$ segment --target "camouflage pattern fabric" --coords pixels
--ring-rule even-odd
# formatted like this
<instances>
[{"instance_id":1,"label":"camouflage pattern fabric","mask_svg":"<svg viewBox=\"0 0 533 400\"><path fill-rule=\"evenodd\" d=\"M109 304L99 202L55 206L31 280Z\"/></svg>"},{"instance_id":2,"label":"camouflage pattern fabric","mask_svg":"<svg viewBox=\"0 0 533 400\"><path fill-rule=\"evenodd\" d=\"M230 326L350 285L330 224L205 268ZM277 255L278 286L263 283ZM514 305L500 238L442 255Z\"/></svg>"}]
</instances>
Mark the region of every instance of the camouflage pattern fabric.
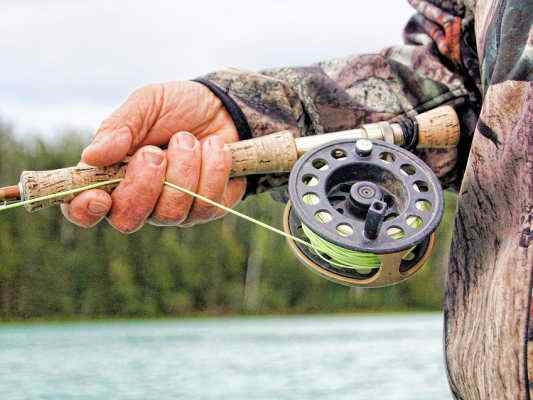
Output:
<instances>
[{"instance_id":1,"label":"camouflage pattern fabric","mask_svg":"<svg viewBox=\"0 0 533 400\"><path fill-rule=\"evenodd\" d=\"M462 128L461 142L457 149L446 151L428 150L418 153L434 170L445 186L459 190L459 204L452 247L445 306L445 347L450 386L456 399L529 399L528 378L533 380L533 322L528 328L531 299L532 257L530 250L532 213L532 165L533 136L531 130L533 110L532 60L533 54L533 0L408 0L417 12L407 23L404 33L404 45L386 48L375 54L350 56L303 67L291 67L254 72L231 69L215 72L203 77L219 87L236 102L244 114L254 137L289 128L297 135L312 135L356 127L364 123L398 118L423 112L444 104L454 105L460 116ZM287 175L267 175L250 182L250 189L256 192L283 187L287 181ZM496 345L487 349L484 343Z\"/></svg>"},{"instance_id":2,"label":"camouflage pattern fabric","mask_svg":"<svg viewBox=\"0 0 533 400\"><path fill-rule=\"evenodd\" d=\"M420 113L444 104L453 104L461 107L466 145L460 167L464 168L468 151L468 143L474 129L481 100L479 85L479 72L474 42L461 39L461 30L473 31L473 18L462 19L427 2L412 1L413 5L422 12L414 16L407 25L405 31L406 45L387 48L376 54L352 56L321 62L311 66L283 68L254 72L231 69L214 72L204 78L220 87L240 106L255 137L281 130L288 129L301 136L319 134L357 127L364 123L385 120L393 120L402 116ZM457 154L455 150L446 152L435 150L418 153L434 170L446 185L457 182ZM262 176L254 187L259 192L283 185L287 182L287 175Z\"/></svg>"}]
</instances>

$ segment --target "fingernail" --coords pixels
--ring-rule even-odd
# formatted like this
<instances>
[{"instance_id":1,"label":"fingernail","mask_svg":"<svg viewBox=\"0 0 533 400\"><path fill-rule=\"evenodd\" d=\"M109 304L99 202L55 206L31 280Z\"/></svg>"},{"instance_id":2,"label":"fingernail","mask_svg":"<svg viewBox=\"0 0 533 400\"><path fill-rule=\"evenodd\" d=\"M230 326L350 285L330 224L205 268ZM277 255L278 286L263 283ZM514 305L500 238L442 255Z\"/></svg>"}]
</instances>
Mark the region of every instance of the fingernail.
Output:
<instances>
[{"instance_id":1,"label":"fingernail","mask_svg":"<svg viewBox=\"0 0 533 400\"><path fill-rule=\"evenodd\" d=\"M100 215L107 213L108 209L108 206L104 203L97 201L94 200L89 202L88 206L88 210L91 214Z\"/></svg>"},{"instance_id":2,"label":"fingernail","mask_svg":"<svg viewBox=\"0 0 533 400\"><path fill-rule=\"evenodd\" d=\"M178 133L177 138L179 146L185 149L193 149L196 143L196 140L194 136L186 132L182 132Z\"/></svg>"},{"instance_id":3,"label":"fingernail","mask_svg":"<svg viewBox=\"0 0 533 400\"><path fill-rule=\"evenodd\" d=\"M151 147L147 147L143 152L143 158L147 163L152 165L155 166L159 166L163 162L164 156L163 152L159 149Z\"/></svg>"}]
</instances>

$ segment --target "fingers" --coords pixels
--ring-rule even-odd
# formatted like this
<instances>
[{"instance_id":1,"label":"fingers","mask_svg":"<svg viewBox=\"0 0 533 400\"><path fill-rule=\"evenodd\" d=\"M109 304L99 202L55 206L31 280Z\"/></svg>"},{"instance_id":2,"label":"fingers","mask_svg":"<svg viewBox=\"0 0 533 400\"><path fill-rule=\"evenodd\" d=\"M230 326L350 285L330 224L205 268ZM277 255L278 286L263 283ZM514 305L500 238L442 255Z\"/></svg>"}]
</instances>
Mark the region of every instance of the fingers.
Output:
<instances>
[{"instance_id":1,"label":"fingers","mask_svg":"<svg viewBox=\"0 0 533 400\"><path fill-rule=\"evenodd\" d=\"M125 178L113 192L111 196L112 200L112 205L108 220L113 227L123 233L131 233L136 231L145 223L148 217L152 212L162 191L166 172L167 162L164 152L159 148L152 146L147 146L140 149L132 158L128 165Z\"/></svg>"},{"instance_id":2,"label":"fingers","mask_svg":"<svg viewBox=\"0 0 533 400\"><path fill-rule=\"evenodd\" d=\"M224 142L222 138L215 135L206 139L202 147L202 166L197 189L198 194L216 202L221 203L228 183L231 166L231 154L228 148L224 146ZM219 209L211 205L200 200L196 200L194 203L187 221L187 225L209 220L216 217Z\"/></svg>"},{"instance_id":3,"label":"fingers","mask_svg":"<svg viewBox=\"0 0 533 400\"><path fill-rule=\"evenodd\" d=\"M166 152L152 146L145 146L138 151L129 162L125 178L110 196L103 191L91 191L83 193L73 200L71 204L63 206L65 215L71 221L83 227L90 227L97 223L109 212L108 220L113 227L124 233L134 232L141 227L152 213L151 222L160 225L175 225L189 226L221 217L225 212L219 208L211 205L172 188L163 186L165 180L232 208L240 201L245 191L246 183L245 178L229 179L231 167L231 153L224 143L224 139L218 136L208 137L202 145L194 136L186 132L181 132L172 137Z\"/></svg>"},{"instance_id":4,"label":"fingers","mask_svg":"<svg viewBox=\"0 0 533 400\"><path fill-rule=\"evenodd\" d=\"M164 90L163 85L150 85L135 91L122 106L103 122L98 130L92 143L82 152L82 161L90 165L99 166L106 166L114 164L125 158L128 153L132 152L135 148L145 137L158 118L164 101Z\"/></svg>"},{"instance_id":5,"label":"fingers","mask_svg":"<svg viewBox=\"0 0 533 400\"><path fill-rule=\"evenodd\" d=\"M128 153L132 143L133 135L129 127L121 127L116 129L100 133L96 136L91 144L83 150L81 158L82 162L95 166L107 166L112 165L124 159Z\"/></svg>"},{"instance_id":6,"label":"fingers","mask_svg":"<svg viewBox=\"0 0 533 400\"><path fill-rule=\"evenodd\" d=\"M185 132L180 132L172 137L167 150L167 158L168 164L167 169L166 180L169 182L194 192L196 192L200 174L202 158L202 152L200 143L192 134ZM191 208L194 199L190 196L184 193L168 187L164 187L163 191L150 222L156 225L173 226L181 224L187 217Z\"/></svg>"},{"instance_id":7,"label":"fingers","mask_svg":"<svg viewBox=\"0 0 533 400\"><path fill-rule=\"evenodd\" d=\"M153 149L150 145L169 145L168 156L170 163L167 180L181 186L201 193L217 201L232 201L238 197L243 184L228 184L231 156L223 147L223 141L232 142L238 140L238 134L232 119L218 98L202 84L185 81L146 86L134 92L121 107L102 123L93 141L82 153L82 162L95 166L106 166L114 164L137 151L128 166L126 177L112 195L111 212L108 219L115 228L126 233L135 231L145 222L148 215L154 210L154 220L163 224L179 224L191 220L204 221L221 214L217 209L201 202L195 202L189 196L162 188L167 162L162 151ZM80 196L69 206L64 206L65 214L74 222L84 226L92 226L101 216L100 212L90 216L88 211L89 197ZM186 147L191 135L181 134L169 144L174 132L189 130L195 137L206 141L203 147L195 138L192 147ZM140 161L146 156L150 158L146 153L163 155L159 161Z\"/></svg>"},{"instance_id":8,"label":"fingers","mask_svg":"<svg viewBox=\"0 0 533 400\"><path fill-rule=\"evenodd\" d=\"M112 202L110 195L102 190L92 190L81 193L68 204L62 204L61 208L64 215L69 221L81 227L88 228L92 227L102 220L111 208Z\"/></svg>"}]
</instances>

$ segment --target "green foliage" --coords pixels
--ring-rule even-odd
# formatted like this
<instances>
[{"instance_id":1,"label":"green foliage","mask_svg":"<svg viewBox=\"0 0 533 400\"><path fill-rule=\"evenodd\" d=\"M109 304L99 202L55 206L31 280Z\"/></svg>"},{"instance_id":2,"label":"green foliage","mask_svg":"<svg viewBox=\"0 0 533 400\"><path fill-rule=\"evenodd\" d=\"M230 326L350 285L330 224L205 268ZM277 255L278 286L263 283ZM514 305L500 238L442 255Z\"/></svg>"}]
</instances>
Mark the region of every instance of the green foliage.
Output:
<instances>
[{"instance_id":1,"label":"green foliage","mask_svg":"<svg viewBox=\"0 0 533 400\"><path fill-rule=\"evenodd\" d=\"M440 228L438 246L430 263L409 282L386 289L352 289L333 284L313 274L299 264L291 253L283 238L230 215L222 220L187 230L147 227L130 236L120 235L104 224L89 231L79 229L62 219L57 208L31 215L20 209L0 214L0 319L92 317L150 317L187 315L199 313L272 313L439 309L441 305L443 286L455 201L454 195L447 195L446 217ZM30 146L16 141L8 128L0 126L0 186L14 183L23 169L49 169L76 164L84 140L78 134L63 135L53 144L40 141ZM282 206L265 194L247 200L240 207L241 211L275 226L281 226Z\"/></svg>"}]
</instances>

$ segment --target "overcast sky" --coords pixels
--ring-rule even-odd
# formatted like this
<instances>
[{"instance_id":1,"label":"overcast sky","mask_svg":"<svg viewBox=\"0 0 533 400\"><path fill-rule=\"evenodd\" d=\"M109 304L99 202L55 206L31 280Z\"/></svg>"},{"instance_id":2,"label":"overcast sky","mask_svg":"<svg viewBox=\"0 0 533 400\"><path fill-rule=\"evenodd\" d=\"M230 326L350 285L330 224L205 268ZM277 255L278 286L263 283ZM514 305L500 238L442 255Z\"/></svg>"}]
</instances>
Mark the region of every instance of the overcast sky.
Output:
<instances>
[{"instance_id":1,"label":"overcast sky","mask_svg":"<svg viewBox=\"0 0 533 400\"><path fill-rule=\"evenodd\" d=\"M192 78L224 66L240 67L247 69L288 65L305 65L319 60L351 54L377 51L384 46L401 43L401 30L413 12L404 0L345 1L275 0L265 2L238 0L219 1L197 0L135 1L84 0L2 0L0 19L0 118L11 123L19 134L36 134L51 137L61 129L76 128L91 131L136 87L153 82Z\"/></svg>"}]
</instances>

